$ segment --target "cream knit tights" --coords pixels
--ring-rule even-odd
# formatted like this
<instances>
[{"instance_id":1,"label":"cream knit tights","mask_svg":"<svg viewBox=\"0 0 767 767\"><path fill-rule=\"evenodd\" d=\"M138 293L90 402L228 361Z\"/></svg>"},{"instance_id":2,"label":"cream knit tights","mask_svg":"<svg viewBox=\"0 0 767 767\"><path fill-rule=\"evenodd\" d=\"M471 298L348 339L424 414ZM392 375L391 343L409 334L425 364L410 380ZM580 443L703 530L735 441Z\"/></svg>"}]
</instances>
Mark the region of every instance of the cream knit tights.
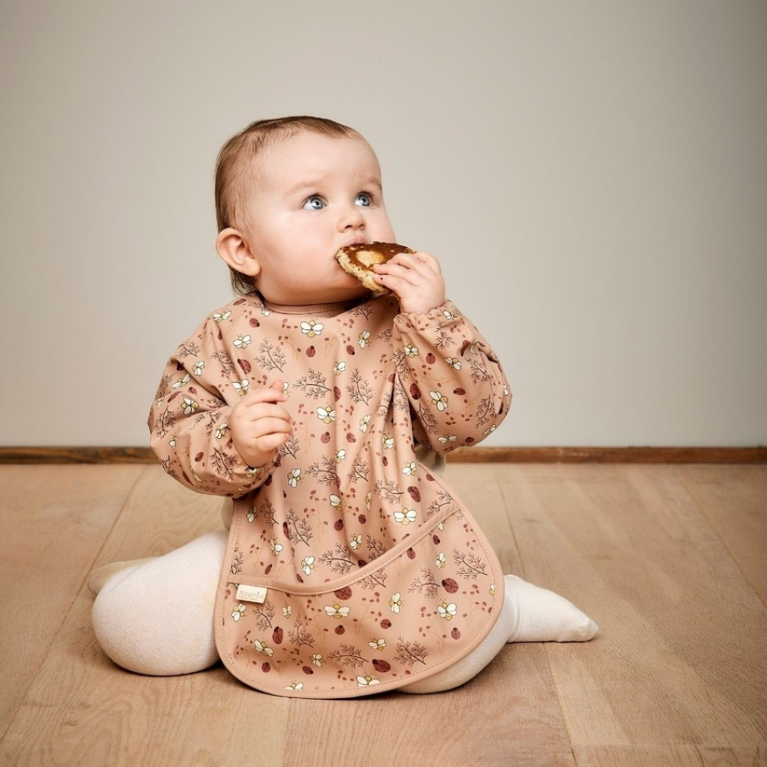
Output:
<instances>
[{"instance_id":1,"label":"cream knit tights","mask_svg":"<svg viewBox=\"0 0 767 767\"><path fill-rule=\"evenodd\" d=\"M88 585L98 593L93 608L93 622L95 633L105 653L119 666L141 674L164 676L187 674L211 667L218 659L214 638L213 619L216 591L227 542L227 530L207 534L162 557L109 567L95 572ZM597 625L568 601L550 591L536 587L512 575L506 575L504 608L492 630L474 651L451 667L427 679L402 688L402 692L425 693L447 690L465 683L485 667L507 642L586 641L596 635Z\"/></svg>"}]
</instances>

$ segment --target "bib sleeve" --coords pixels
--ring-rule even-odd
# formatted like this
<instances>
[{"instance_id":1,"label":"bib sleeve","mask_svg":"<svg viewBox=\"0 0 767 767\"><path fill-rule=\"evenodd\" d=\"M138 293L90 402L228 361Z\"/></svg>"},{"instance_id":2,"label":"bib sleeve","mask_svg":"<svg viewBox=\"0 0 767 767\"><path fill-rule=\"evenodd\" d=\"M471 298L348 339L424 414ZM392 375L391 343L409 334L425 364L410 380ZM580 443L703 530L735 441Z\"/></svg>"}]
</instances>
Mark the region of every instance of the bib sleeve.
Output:
<instances>
[{"instance_id":1,"label":"bib sleeve","mask_svg":"<svg viewBox=\"0 0 767 767\"><path fill-rule=\"evenodd\" d=\"M228 420L235 404L248 385L247 376L232 359L221 341L221 335L217 321L212 317L204 322L190 340L180 346L167 363L155 400L150 411L148 423L151 434L151 445L168 474L197 492L238 498L257 488L266 481L274 469L274 461L262 467L249 467L236 450L229 433Z\"/></svg>"},{"instance_id":2,"label":"bib sleeve","mask_svg":"<svg viewBox=\"0 0 767 767\"><path fill-rule=\"evenodd\" d=\"M494 431L507 415L511 400L509 384L496 355L486 340L473 324L449 301L425 315L399 314L394 322L393 338L399 379L410 403L415 441L439 453L445 453L458 447L477 444Z\"/></svg>"}]
</instances>

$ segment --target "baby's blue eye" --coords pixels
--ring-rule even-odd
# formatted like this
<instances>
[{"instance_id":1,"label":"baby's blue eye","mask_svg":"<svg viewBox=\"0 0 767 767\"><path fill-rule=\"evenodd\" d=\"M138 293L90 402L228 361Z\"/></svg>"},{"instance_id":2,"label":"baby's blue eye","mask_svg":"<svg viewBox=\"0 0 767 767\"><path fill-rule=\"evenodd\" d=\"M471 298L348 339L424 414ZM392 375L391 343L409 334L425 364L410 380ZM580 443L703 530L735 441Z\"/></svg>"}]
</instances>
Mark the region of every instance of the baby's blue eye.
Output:
<instances>
[{"instance_id":1,"label":"baby's blue eye","mask_svg":"<svg viewBox=\"0 0 767 767\"><path fill-rule=\"evenodd\" d=\"M318 196L313 196L308 198L303 205L303 208L309 210L320 210L325 207L325 202Z\"/></svg>"},{"instance_id":2,"label":"baby's blue eye","mask_svg":"<svg viewBox=\"0 0 767 767\"><path fill-rule=\"evenodd\" d=\"M372 200L369 194L365 193L359 193L356 198L355 203L361 206L368 207L372 205Z\"/></svg>"}]
</instances>

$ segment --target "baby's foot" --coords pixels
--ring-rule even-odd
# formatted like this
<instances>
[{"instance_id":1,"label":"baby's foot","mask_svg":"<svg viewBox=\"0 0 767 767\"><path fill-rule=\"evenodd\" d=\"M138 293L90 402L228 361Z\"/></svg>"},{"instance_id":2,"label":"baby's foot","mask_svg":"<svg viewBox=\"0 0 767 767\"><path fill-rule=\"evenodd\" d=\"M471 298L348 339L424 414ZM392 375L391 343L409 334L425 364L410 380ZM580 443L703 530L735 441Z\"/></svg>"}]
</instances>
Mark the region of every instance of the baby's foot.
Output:
<instances>
[{"instance_id":1,"label":"baby's foot","mask_svg":"<svg viewBox=\"0 0 767 767\"><path fill-rule=\"evenodd\" d=\"M597 624L566 599L551 591L533 585L514 575L505 575L505 601L514 616L514 627L507 642L581 642L590 640L596 635L598 628Z\"/></svg>"}]
</instances>

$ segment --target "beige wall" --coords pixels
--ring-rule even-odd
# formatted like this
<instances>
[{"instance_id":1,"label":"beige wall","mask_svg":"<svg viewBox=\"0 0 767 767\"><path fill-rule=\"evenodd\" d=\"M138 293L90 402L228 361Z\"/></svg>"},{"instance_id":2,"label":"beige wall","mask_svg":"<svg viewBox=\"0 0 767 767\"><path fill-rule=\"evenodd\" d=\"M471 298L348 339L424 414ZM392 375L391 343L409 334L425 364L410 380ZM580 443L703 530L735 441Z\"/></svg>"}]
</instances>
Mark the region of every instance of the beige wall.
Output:
<instances>
[{"instance_id":1,"label":"beige wall","mask_svg":"<svg viewBox=\"0 0 767 767\"><path fill-rule=\"evenodd\" d=\"M513 415L488 445L753 445L767 442L767 3L754 0L655 0L634 2L395 0L171 2L19 1L3 3L0 37L2 212L2 445L145 445L145 418L166 357L212 309L230 299L227 276L213 249L212 167L219 144L254 118L312 112L350 123L369 137L383 162L389 207L401 241L440 256L451 296L483 329L503 358L516 393Z\"/></svg>"}]
</instances>

